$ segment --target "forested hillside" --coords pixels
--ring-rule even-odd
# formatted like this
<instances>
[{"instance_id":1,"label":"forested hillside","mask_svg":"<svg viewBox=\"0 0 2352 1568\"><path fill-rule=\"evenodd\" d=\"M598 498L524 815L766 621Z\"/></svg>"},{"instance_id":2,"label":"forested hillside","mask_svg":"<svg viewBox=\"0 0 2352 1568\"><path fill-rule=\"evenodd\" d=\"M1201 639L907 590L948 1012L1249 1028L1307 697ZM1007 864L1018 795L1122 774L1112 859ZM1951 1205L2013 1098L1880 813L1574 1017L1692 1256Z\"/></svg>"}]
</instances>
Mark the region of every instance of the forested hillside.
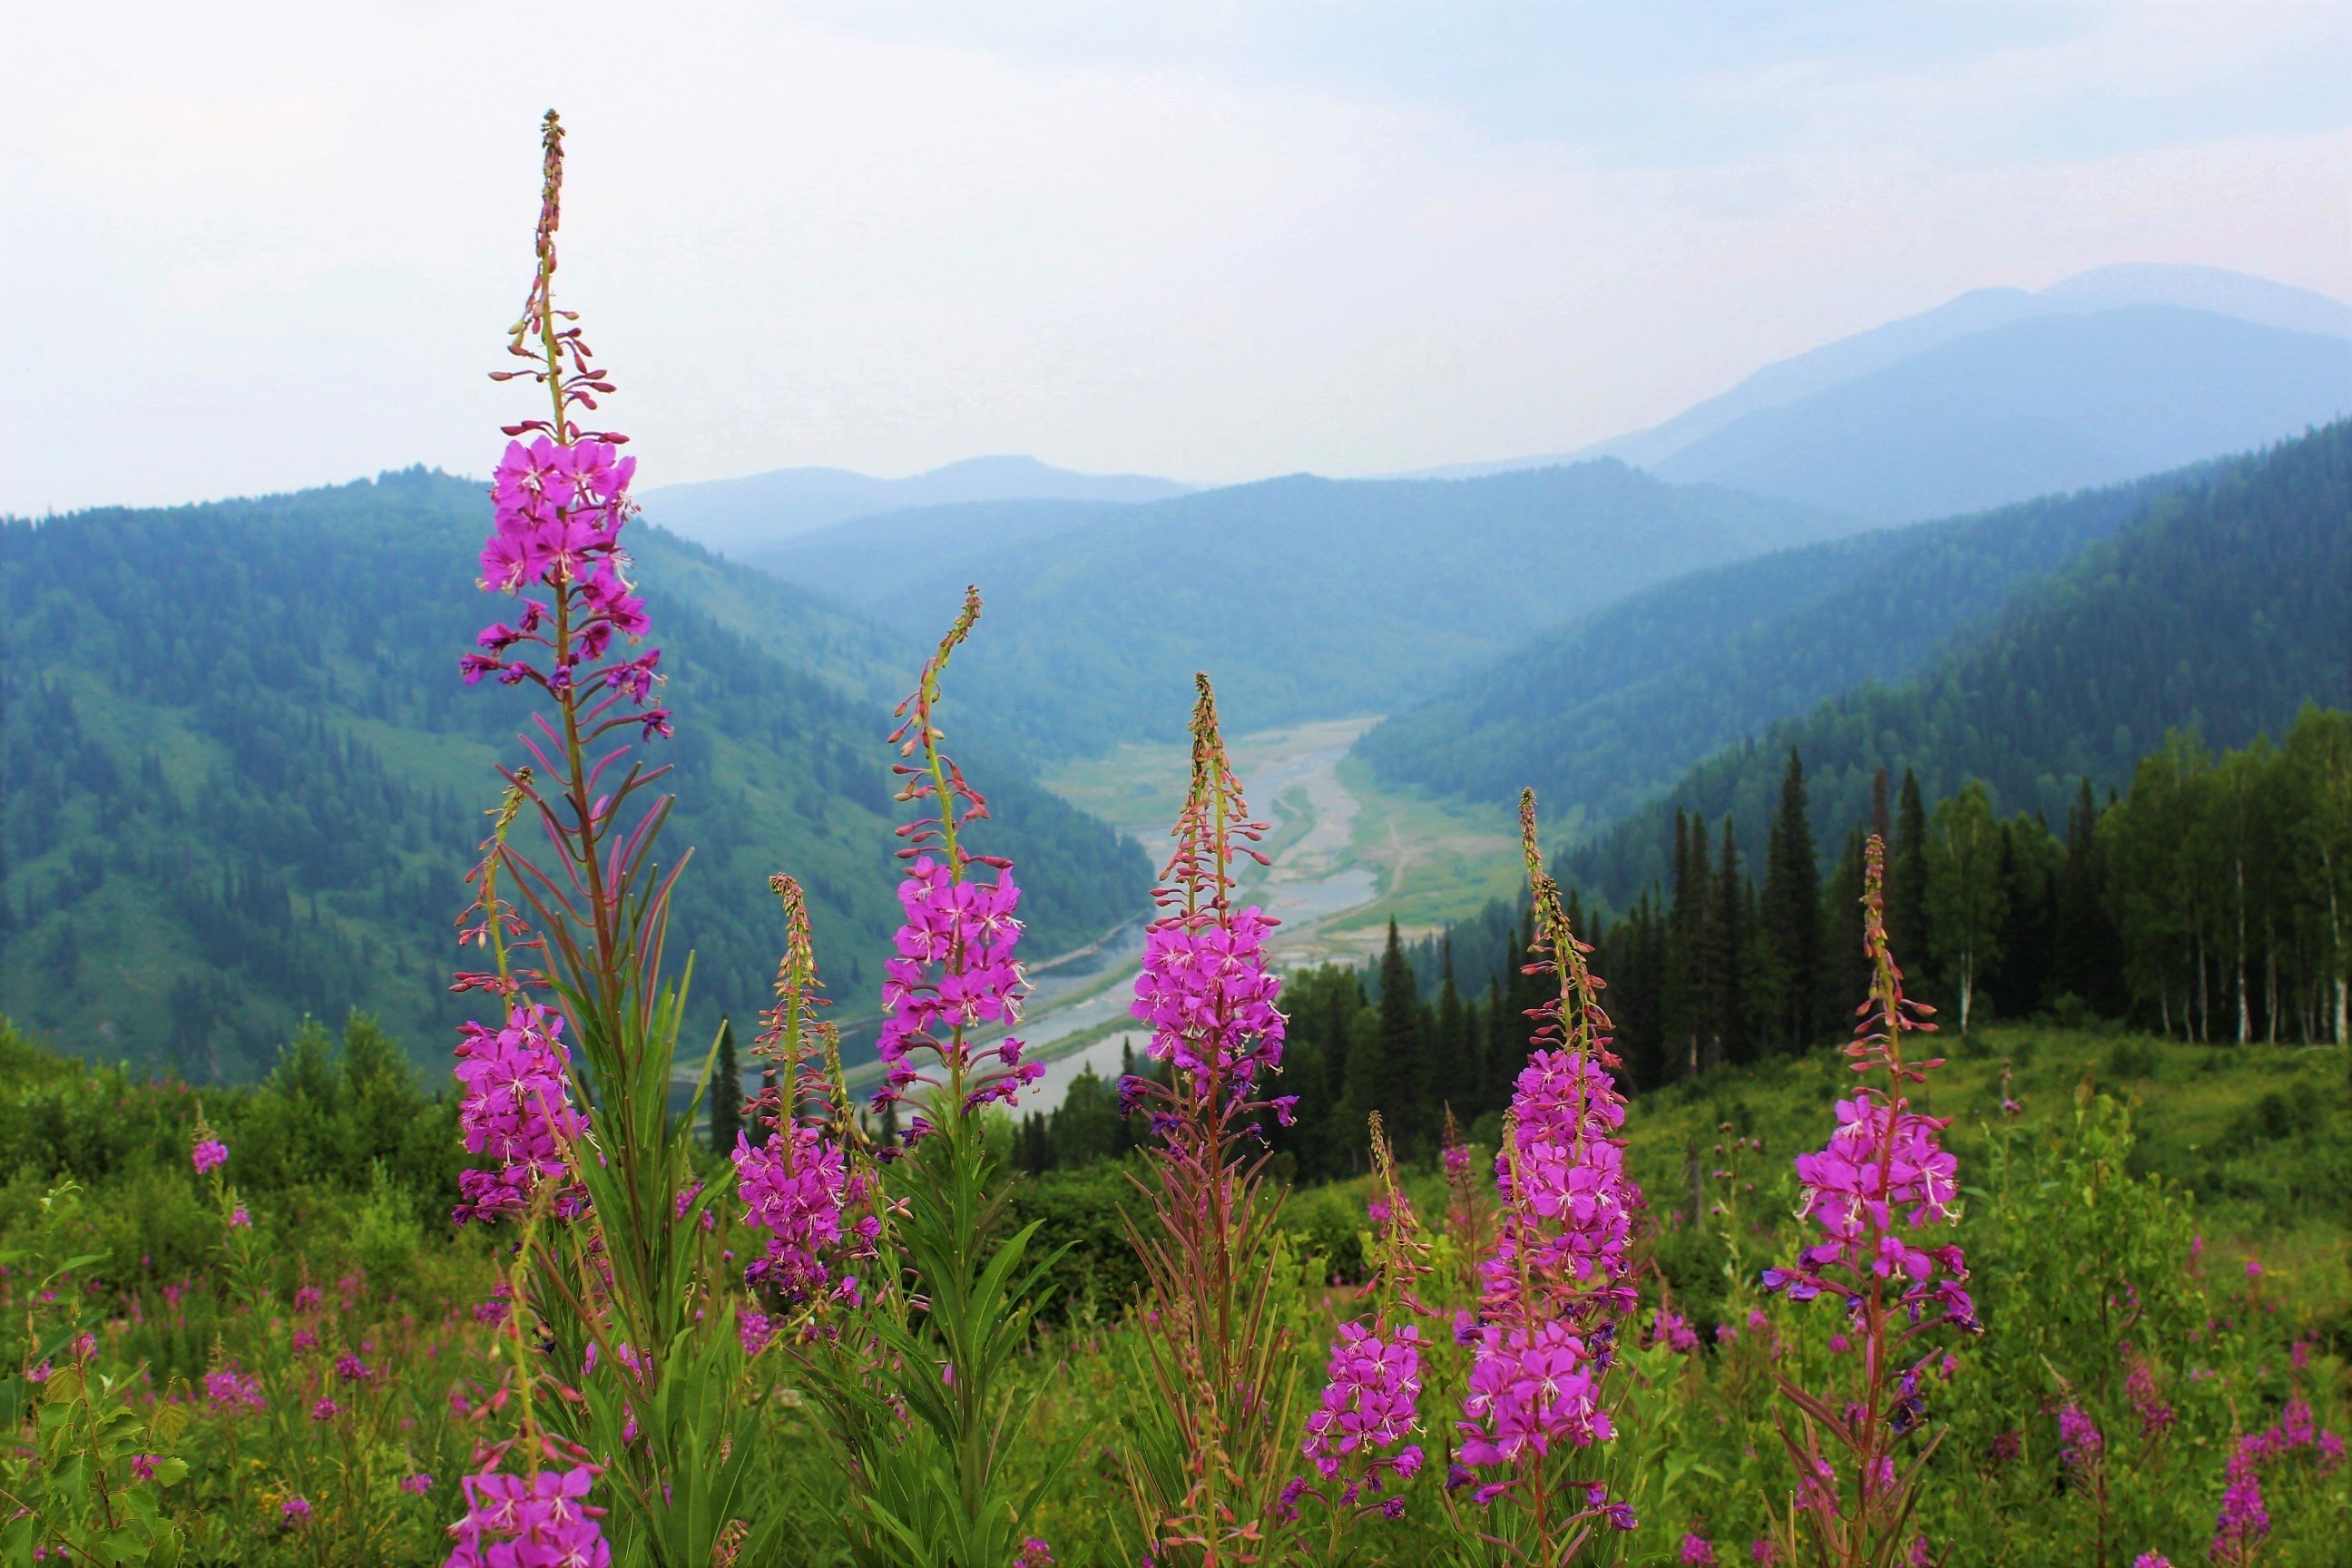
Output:
<instances>
[{"instance_id":1,"label":"forested hillside","mask_svg":"<svg viewBox=\"0 0 2352 1568\"><path fill-rule=\"evenodd\" d=\"M462 881L526 705L512 691L460 686L455 663L492 606L472 585L488 506L478 484L414 470L333 489L162 511L99 511L0 526L0 1005L68 1050L173 1068L195 1081L251 1076L307 1012L339 1022L352 1005L366 1007L415 1055L437 1061L463 1006L444 994ZM875 982L894 920L887 710L874 694L893 683L889 638L785 585L728 569L684 542L646 531L639 566L677 716L676 740L653 742L682 797L666 835L669 855L696 851L679 891L672 941L697 952L695 1033L726 1009L746 1017L764 1000L782 934L765 879L788 868L808 887L827 970L850 1013ZM1018 858L1040 954L1085 941L1140 909L1149 874L1142 853L1007 767L966 755L992 807L992 847Z\"/></svg>"},{"instance_id":2,"label":"forested hillside","mask_svg":"<svg viewBox=\"0 0 2352 1568\"><path fill-rule=\"evenodd\" d=\"M1815 831L1826 838L1865 812L1875 773L1913 769L1930 799L1951 794L1969 777L1986 780L2002 811L2032 810L2062 821L2082 778L2112 788L2173 728L2195 729L2210 745L2239 746L2261 732L2279 733L2305 702L2345 706L2352 648L2346 584L2352 580L2352 424L2340 422L2263 453L2214 467L2200 482L2153 504L2147 517L2083 556L1903 686L1864 686L1781 723L1692 770L1665 797L1571 857L1573 878L1620 908L1671 872L1675 814L1731 819L1741 843L1758 845L1776 808L1790 752L1802 758Z\"/></svg>"},{"instance_id":3,"label":"forested hillside","mask_svg":"<svg viewBox=\"0 0 2352 1568\"><path fill-rule=\"evenodd\" d=\"M1019 740L1038 748L1083 754L1122 742L1180 736L1192 673L1205 668L1216 680L1222 709L1236 734L1296 721L1389 710L1547 626L1690 570L1853 531L1861 525L1797 506L1700 487L1671 487L1612 461L1458 481L1332 481L1303 475L1138 506L1052 534L962 552L944 542L906 569L920 591L887 607L891 616L971 580L992 591L992 637L970 649L967 680L1021 698Z\"/></svg>"},{"instance_id":4,"label":"forested hillside","mask_svg":"<svg viewBox=\"0 0 2352 1568\"><path fill-rule=\"evenodd\" d=\"M2145 513L2154 499L2200 481L2193 469L2102 490L2042 500L1978 516L1866 534L1711 569L1640 594L1533 640L1367 732L1356 748L1387 782L1502 803L1532 784L1563 828L1612 822L1650 798L1714 751L1867 680L1898 681L2033 581Z\"/></svg>"}]
</instances>

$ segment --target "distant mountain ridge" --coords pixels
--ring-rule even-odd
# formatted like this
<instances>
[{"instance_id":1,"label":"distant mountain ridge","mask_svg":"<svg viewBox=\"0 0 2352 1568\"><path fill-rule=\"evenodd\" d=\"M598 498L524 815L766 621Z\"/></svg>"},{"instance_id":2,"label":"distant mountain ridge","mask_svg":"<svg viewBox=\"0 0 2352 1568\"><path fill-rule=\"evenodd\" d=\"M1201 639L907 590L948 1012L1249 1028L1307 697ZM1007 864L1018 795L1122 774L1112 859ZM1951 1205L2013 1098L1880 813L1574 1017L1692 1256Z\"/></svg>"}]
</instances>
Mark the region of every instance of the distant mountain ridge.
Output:
<instances>
[{"instance_id":1,"label":"distant mountain ridge","mask_svg":"<svg viewBox=\"0 0 2352 1568\"><path fill-rule=\"evenodd\" d=\"M1135 504L1188 493L1195 487L1150 476L1083 474L1058 468L1024 456L973 458L904 479L886 479L830 467L791 468L727 479L655 487L641 498L647 518L710 549L741 559L800 534L849 519L940 505L1013 500L1085 501Z\"/></svg>"},{"instance_id":2,"label":"distant mountain ridge","mask_svg":"<svg viewBox=\"0 0 2352 1568\"><path fill-rule=\"evenodd\" d=\"M1730 389L1654 426L1566 452L1433 468L1398 478L1465 478L1612 456L1648 468L1749 414L1783 406L1885 369L1948 342L2030 319L2157 305L2200 310L2273 329L2337 338L2352 338L2352 306L2311 290L2217 268L2164 264L2120 264L2077 274L2036 292L2007 287L1972 289L1932 310L1881 325L1762 367ZM2263 432L2263 439L2288 433Z\"/></svg>"},{"instance_id":3,"label":"distant mountain ridge","mask_svg":"<svg viewBox=\"0 0 2352 1568\"><path fill-rule=\"evenodd\" d=\"M1703 486L1672 486L1611 459L1471 481L1338 481L1302 474L1104 512L995 546L933 554L928 569L870 605L875 615L905 626L965 581L978 583L988 601L990 635L957 657L973 698L1012 716L1020 742L1045 753L1095 752L1124 741L1180 739L1194 670L1211 674L1232 731L1393 710L1540 629L1684 572L1853 531L1853 521L1800 505Z\"/></svg>"}]
</instances>

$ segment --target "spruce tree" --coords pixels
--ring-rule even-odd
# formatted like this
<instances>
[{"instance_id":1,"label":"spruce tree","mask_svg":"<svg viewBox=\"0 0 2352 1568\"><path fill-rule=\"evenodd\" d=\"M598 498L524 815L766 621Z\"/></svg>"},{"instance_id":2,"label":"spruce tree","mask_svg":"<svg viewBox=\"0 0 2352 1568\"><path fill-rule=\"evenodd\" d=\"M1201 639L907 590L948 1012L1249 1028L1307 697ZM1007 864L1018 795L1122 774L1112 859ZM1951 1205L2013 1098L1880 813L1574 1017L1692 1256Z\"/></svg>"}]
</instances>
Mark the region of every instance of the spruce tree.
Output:
<instances>
[{"instance_id":1,"label":"spruce tree","mask_svg":"<svg viewBox=\"0 0 2352 1568\"><path fill-rule=\"evenodd\" d=\"M1675 882L1666 919L1665 943L1667 964L1663 1025L1664 1066L1668 1075L1694 1076L1702 1064L1712 1019L1711 973L1708 931L1712 914L1710 857L1706 821L1696 814L1685 818L1678 812L1675 868Z\"/></svg>"},{"instance_id":2,"label":"spruce tree","mask_svg":"<svg viewBox=\"0 0 2352 1568\"><path fill-rule=\"evenodd\" d=\"M1442 938L1440 989L1434 1010L1432 1033L1433 1078L1438 1089L1438 1099L1454 1107L1458 1116L1469 1109L1480 1076L1468 1013L1457 986L1451 929Z\"/></svg>"},{"instance_id":3,"label":"spruce tree","mask_svg":"<svg viewBox=\"0 0 2352 1568\"><path fill-rule=\"evenodd\" d=\"M1391 918L1381 966L1380 1035L1383 1070L1377 1084L1378 1097L1372 1103L1381 1110L1393 1138L1401 1147L1414 1148L1434 1120L1428 1112L1430 1077L1415 977L1402 947L1395 921Z\"/></svg>"},{"instance_id":4,"label":"spruce tree","mask_svg":"<svg viewBox=\"0 0 2352 1568\"><path fill-rule=\"evenodd\" d=\"M1780 803L1768 843L1768 871L1759 917L1773 960L1771 967L1778 990L1772 1023L1777 1044L1786 1051L1800 1051L1811 1044L1818 1032L1817 1003L1822 986L1820 879L1801 762L1792 746L1784 773Z\"/></svg>"},{"instance_id":5,"label":"spruce tree","mask_svg":"<svg viewBox=\"0 0 2352 1568\"><path fill-rule=\"evenodd\" d=\"M1820 1016L1832 1021L1852 1012L1868 992L1872 975L1870 961L1864 948L1864 916L1861 905L1865 876L1866 834L1859 824L1850 831L1839 860L1827 885L1822 911L1824 951L1824 988Z\"/></svg>"},{"instance_id":6,"label":"spruce tree","mask_svg":"<svg viewBox=\"0 0 2352 1568\"><path fill-rule=\"evenodd\" d=\"M1710 1019L1713 1034L1710 1063L1747 1061L1752 1054L1745 1020L1746 1005L1743 963L1747 943L1748 889L1738 849L1732 818L1727 813L1723 820L1719 867L1712 889L1712 916L1709 922Z\"/></svg>"},{"instance_id":7,"label":"spruce tree","mask_svg":"<svg viewBox=\"0 0 2352 1568\"><path fill-rule=\"evenodd\" d=\"M1897 962L1923 979L1927 974L1927 942L1926 851L1927 826L1921 790L1913 771L1906 766L1899 794L1885 892L1889 942Z\"/></svg>"},{"instance_id":8,"label":"spruce tree","mask_svg":"<svg viewBox=\"0 0 2352 1568\"><path fill-rule=\"evenodd\" d=\"M743 1098L740 1063L730 1018L722 1015L709 1098L710 1148L722 1156L732 1153L743 1127L742 1111Z\"/></svg>"},{"instance_id":9,"label":"spruce tree","mask_svg":"<svg viewBox=\"0 0 2352 1568\"><path fill-rule=\"evenodd\" d=\"M2107 897L2105 856L2097 831L2101 812L2088 778L2084 776L2068 816L2063 861L2057 882L2052 984L2055 993L2071 995L2102 1015L2114 1016L2122 1006L2120 942Z\"/></svg>"}]
</instances>

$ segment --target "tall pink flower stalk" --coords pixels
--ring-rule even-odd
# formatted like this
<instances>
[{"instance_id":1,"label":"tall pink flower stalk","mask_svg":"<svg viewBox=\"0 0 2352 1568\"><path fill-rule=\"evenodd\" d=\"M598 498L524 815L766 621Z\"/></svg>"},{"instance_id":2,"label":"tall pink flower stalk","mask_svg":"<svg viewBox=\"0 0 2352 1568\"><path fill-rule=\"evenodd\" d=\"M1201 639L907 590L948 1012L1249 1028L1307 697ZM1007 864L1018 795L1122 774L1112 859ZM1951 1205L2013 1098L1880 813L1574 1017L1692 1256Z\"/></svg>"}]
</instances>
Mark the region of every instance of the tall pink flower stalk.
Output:
<instances>
[{"instance_id":1,"label":"tall pink flower stalk","mask_svg":"<svg viewBox=\"0 0 2352 1568\"><path fill-rule=\"evenodd\" d=\"M544 415L510 425L491 487L492 528L479 552L480 589L510 596L516 608L481 632L459 668L469 686L489 678L538 697L520 741L528 763L500 769L506 785L459 936L491 953L492 967L458 973L453 989L495 999L497 1021L467 1025L458 1049L463 1137L480 1163L462 1179L460 1218L516 1219L521 1230L509 1280L512 1364L525 1468L520 1482L479 1477L467 1495L497 1510L541 1498L546 1445L561 1436L578 1458L547 1500L564 1514L562 1556L542 1556L526 1535L469 1537L488 1562L593 1561L604 1529L569 1501L600 1466L622 1552L706 1563L749 1461L749 1426L741 1413L679 1394L672 1358L694 1365L726 1328L700 1307L716 1293L702 1224L720 1194L695 1180L691 1105L681 1114L668 1101L685 989L662 973L670 899L685 858L663 867L653 857L672 801L653 788L667 772L635 756L633 742L671 733L670 711L659 704L661 651L641 642L650 628L625 542L636 460L619 452L627 437L579 424L614 386L593 361L576 315L553 302L564 166L562 126L551 111L542 123L543 179L531 283L507 350L526 367L494 374L542 392ZM530 854L510 830L528 818L544 841ZM535 1384L562 1395L534 1399Z\"/></svg>"},{"instance_id":2,"label":"tall pink flower stalk","mask_svg":"<svg viewBox=\"0 0 2352 1568\"><path fill-rule=\"evenodd\" d=\"M1122 1452L1129 1492L1148 1549L1159 1563L1255 1562L1293 1516L1282 1495L1297 1431L1288 1410L1297 1387L1289 1340L1271 1317L1280 1194L1265 1189L1260 1118L1290 1119L1296 1097L1267 1095L1267 1082L1280 1071L1286 1021L1278 1008L1279 981L1267 970L1263 942L1275 922L1255 906L1236 907L1235 857L1265 858L1253 847L1265 826L1252 820L1221 736L1213 686L1202 674L1192 721L1192 778L1156 900L1162 912L1150 927L1131 1013L1152 1028L1149 1051L1166 1077L1130 1077L1120 1088L1128 1108L1147 1112L1157 1132L1150 1176L1135 1178L1143 1210L1123 1218L1148 1279L1146 1349L1158 1393Z\"/></svg>"},{"instance_id":3,"label":"tall pink flower stalk","mask_svg":"<svg viewBox=\"0 0 2352 1568\"><path fill-rule=\"evenodd\" d=\"M772 1063L778 1088L754 1104L751 1128L740 1133L732 1155L748 1225L768 1233L762 1253L747 1267L746 1279L796 1309L821 1304L828 1297L851 1305L860 1300L857 1276L833 1274L842 1258L871 1258L880 1222L876 1215L852 1215L868 1194L868 1174L852 1164L835 1031L816 1014L824 1004L804 896L793 878L779 874L770 881L784 910L787 940L775 983L775 1005L764 1013L755 1052Z\"/></svg>"},{"instance_id":4,"label":"tall pink flower stalk","mask_svg":"<svg viewBox=\"0 0 2352 1568\"><path fill-rule=\"evenodd\" d=\"M1426 1457L1418 1441L1424 1352L1430 1342L1414 1319L1431 1314L1415 1292L1418 1281L1431 1270L1416 1213L1403 1190L1380 1113L1374 1110L1369 1127L1374 1187L1370 1211L1377 1240L1372 1279L1365 1289L1370 1310L1339 1324L1328 1352L1326 1380L1317 1407L1308 1414L1301 1452L1313 1467L1314 1476L1295 1478L1285 1490L1285 1500L1294 1507L1311 1502L1323 1512L1326 1529L1321 1561L1339 1562L1341 1539L1370 1520L1401 1519L1406 1505L1400 1489L1422 1469Z\"/></svg>"},{"instance_id":5,"label":"tall pink flower stalk","mask_svg":"<svg viewBox=\"0 0 2352 1568\"><path fill-rule=\"evenodd\" d=\"M1872 989L1846 1052L1864 1083L1835 1108L1839 1125L1825 1148L1794 1161L1802 1186L1801 1215L1815 1225L1821 1239L1801 1250L1792 1267L1766 1270L1764 1285L1798 1301L1833 1299L1845 1313L1844 1334L1859 1350L1853 1387L1835 1393L1803 1390L1783 1376L1780 1387L1801 1414L1798 1431L1780 1421L1781 1437L1799 1477L1792 1518L1823 1562L1856 1565L1886 1562L1909 1539L1920 1469L1940 1435L1924 1439L1926 1369L1945 1352L1929 1342L1938 1330L1979 1332L1962 1249L1940 1229L1955 1218L1958 1194L1956 1161L1938 1142L1945 1121L1912 1110L1908 1091L1942 1060L1906 1060L1904 1037L1935 1030L1928 1005L1908 999L1887 939L1884 905L1885 843L1874 834L1866 844L1864 948L1873 968ZM1794 1537L1782 1542L1793 1560L1799 1549Z\"/></svg>"},{"instance_id":6,"label":"tall pink flower stalk","mask_svg":"<svg viewBox=\"0 0 2352 1568\"><path fill-rule=\"evenodd\" d=\"M1547 1563L1570 1559L1599 1526L1629 1531L1636 1521L1628 1504L1612 1500L1580 1452L1610 1439L1614 1430L1605 1381L1614 1361L1620 1323L1636 1304L1626 1252L1640 1193L1625 1171L1621 1131L1625 1115L1601 989L1540 852L1533 790L1520 803L1521 839L1533 904L1533 973L1549 973L1556 988L1534 1012L1533 1050L1517 1082L1495 1168L1501 1205L1498 1239L1481 1268L1482 1292L1475 1320L1459 1331L1474 1352L1451 1490L1469 1488L1477 1506L1509 1505L1520 1518L1507 1528Z\"/></svg>"},{"instance_id":7,"label":"tall pink flower stalk","mask_svg":"<svg viewBox=\"0 0 2352 1568\"><path fill-rule=\"evenodd\" d=\"M1042 1064L1023 1061L1024 1043L1009 1035L992 1046L978 1048L971 1036L990 1026L1017 1025L1026 984L1015 953L1024 927L1016 916L1020 895L1008 860L968 852L961 830L988 813L984 800L940 749L934 714L940 672L978 621L982 606L977 588L968 588L964 605L911 694L897 710L902 723L890 738L902 758L892 768L905 781L898 799L917 805L918 815L897 829L906 870L898 891L903 912L881 994L885 1017L876 1049L888 1070L876 1109L917 1097L917 1090L948 1091L936 1109L956 1114L1012 1099L1043 1072ZM919 1113L910 1130L917 1138L930 1128ZM992 871L990 880L974 876L975 868Z\"/></svg>"}]
</instances>

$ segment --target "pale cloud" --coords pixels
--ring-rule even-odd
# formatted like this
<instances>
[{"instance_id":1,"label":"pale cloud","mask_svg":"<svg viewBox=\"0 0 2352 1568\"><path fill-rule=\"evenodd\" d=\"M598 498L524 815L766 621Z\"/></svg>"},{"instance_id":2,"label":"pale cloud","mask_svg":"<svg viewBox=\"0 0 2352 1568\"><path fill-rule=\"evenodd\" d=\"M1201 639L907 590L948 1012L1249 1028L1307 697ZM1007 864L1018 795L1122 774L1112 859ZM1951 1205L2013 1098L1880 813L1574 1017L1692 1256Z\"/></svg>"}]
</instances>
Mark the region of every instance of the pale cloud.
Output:
<instances>
[{"instance_id":1,"label":"pale cloud","mask_svg":"<svg viewBox=\"0 0 2352 1568\"><path fill-rule=\"evenodd\" d=\"M1223 480L1306 468L1354 473L1570 447L1662 417L1768 361L1985 284L2038 285L2112 260L2196 260L2352 295L2352 89L2315 90L2300 72L2344 57L2344 6L2114 7L2020 26L1977 47L1865 38L1840 47L1693 45L1691 59L1598 12L1586 45L1553 7L1527 50L1559 48L1563 105L1547 110L1538 61L1512 61L1508 114L1428 58L1344 34L1307 69L1278 13L1222 6L1195 39L1077 25L1045 6L1005 23L748 5L665 7L597 4L46 8L0 47L0 509L161 501L331 480L415 460L478 470L514 401L484 380L527 282L538 110L563 107L573 150L561 288L623 385L612 409L658 481L816 462L899 473L982 452L1027 451L1068 466ZM1508 48L1512 14L1465 12L1463 47Z\"/></svg>"}]
</instances>

